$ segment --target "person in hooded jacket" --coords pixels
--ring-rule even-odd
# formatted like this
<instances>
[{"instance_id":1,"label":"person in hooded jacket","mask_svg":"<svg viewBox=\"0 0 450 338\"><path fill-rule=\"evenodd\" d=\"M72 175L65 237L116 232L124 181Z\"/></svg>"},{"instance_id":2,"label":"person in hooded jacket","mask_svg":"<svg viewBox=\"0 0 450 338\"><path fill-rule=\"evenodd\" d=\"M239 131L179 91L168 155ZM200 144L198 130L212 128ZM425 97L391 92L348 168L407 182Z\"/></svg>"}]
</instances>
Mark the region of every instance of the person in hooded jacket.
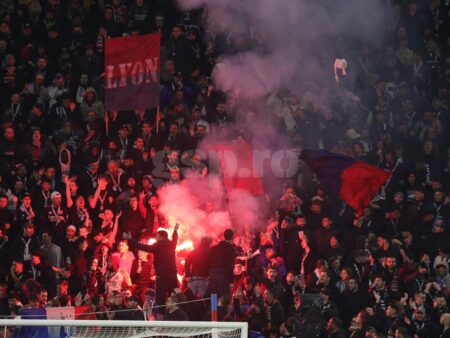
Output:
<instances>
[{"instance_id":1,"label":"person in hooded jacket","mask_svg":"<svg viewBox=\"0 0 450 338\"><path fill-rule=\"evenodd\" d=\"M95 111L96 113L97 118L99 118L103 119L105 115L105 108L102 102L98 100L96 90L92 87L87 87L85 95L83 101L80 105L80 111L82 115L83 121L85 122L87 121L88 113L91 111Z\"/></svg>"}]
</instances>

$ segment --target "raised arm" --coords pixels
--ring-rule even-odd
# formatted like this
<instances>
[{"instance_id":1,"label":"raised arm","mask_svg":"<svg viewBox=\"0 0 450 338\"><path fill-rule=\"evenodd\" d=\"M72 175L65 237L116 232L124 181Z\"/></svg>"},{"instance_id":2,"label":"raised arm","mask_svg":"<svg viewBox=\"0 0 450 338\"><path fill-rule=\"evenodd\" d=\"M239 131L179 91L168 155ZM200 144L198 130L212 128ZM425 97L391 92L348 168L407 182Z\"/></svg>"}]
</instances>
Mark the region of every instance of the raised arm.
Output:
<instances>
[{"instance_id":1,"label":"raised arm","mask_svg":"<svg viewBox=\"0 0 450 338\"><path fill-rule=\"evenodd\" d=\"M98 182L96 191L95 192L94 196L90 202L90 207L94 210L96 206L99 198L100 196L101 191L106 189L108 184L108 180L104 177L99 177L97 181Z\"/></svg>"},{"instance_id":2,"label":"raised arm","mask_svg":"<svg viewBox=\"0 0 450 338\"><path fill-rule=\"evenodd\" d=\"M172 242L175 247L176 247L176 246L178 242L178 233L179 225L180 224L176 223L172 236Z\"/></svg>"},{"instance_id":3,"label":"raised arm","mask_svg":"<svg viewBox=\"0 0 450 338\"><path fill-rule=\"evenodd\" d=\"M145 204L146 197L144 193L142 192L139 196L139 203L138 205L139 211L141 215L144 219L146 218L147 210L147 208Z\"/></svg>"},{"instance_id":4,"label":"raised arm","mask_svg":"<svg viewBox=\"0 0 450 338\"><path fill-rule=\"evenodd\" d=\"M116 216L115 219L112 231L109 235L109 243L113 246L115 242L116 237L118 230L118 225L120 216L121 218L122 212L123 211L119 211Z\"/></svg>"},{"instance_id":5,"label":"raised arm","mask_svg":"<svg viewBox=\"0 0 450 338\"><path fill-rule=\"evenodd\" d=\"M71 196L70 187L70 180L68 176L66 176L68 175L64 176L64 181L66 186L65 190L66 198L66 204L67 208L71 208L73 205L73 200Z\"/></svg>"},{"instance_id":6,"label":"raised arm","mask_svg":"<svg viewBox=\"0 0 450 338\"><path fill-rule=\"evenodd\" d=\"M96 205L100 195L100 191L101 191L99 184L94 194L93 198L89 201L91 209L95 209Z\"/></svg>"},{"instance_id":7,"label":"raised arm","mask_svg":"<svg viewBox=\"0 0 450 338\"><path fill-rule=\"evenodd\" d=\"M133 247L139 250L151 253L154 253L154 246L148 245L143 244L133 239L130 232L124 232L123 234L123 238L127 240L131 243Z\"/></svg>"}]
</instances>

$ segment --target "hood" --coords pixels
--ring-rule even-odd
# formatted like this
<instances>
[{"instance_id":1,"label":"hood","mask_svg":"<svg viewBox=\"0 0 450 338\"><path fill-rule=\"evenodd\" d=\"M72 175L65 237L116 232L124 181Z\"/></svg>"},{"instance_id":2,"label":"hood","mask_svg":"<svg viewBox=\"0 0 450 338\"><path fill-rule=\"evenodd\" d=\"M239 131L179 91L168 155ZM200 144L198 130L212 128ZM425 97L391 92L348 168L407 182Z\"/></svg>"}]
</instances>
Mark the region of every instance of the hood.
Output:
<instances>
[{"instance_id":1,"label":"hood","mask_svg":"<svg viewBox=\"0 0 450 338\"><path fill-rule=\"evenodd\" d=\"M85 92L85 96L88 92L93 92L95 95L96 97L96 90L92 87L88 87Z\"/></svg>"}]
</instances>

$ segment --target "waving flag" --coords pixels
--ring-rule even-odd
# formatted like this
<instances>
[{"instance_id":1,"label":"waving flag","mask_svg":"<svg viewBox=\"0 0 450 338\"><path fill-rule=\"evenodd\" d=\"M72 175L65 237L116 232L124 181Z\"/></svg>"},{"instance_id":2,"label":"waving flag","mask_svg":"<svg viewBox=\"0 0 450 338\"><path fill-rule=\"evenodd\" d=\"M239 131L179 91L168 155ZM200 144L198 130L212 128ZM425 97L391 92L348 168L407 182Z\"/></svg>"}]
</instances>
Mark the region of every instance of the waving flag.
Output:
<instances>
[{"instance_id":1,"label":"waving flag","mask_svg":"<svg viewBox=\"0 0 450 338\"><path fill-rule=\"evenodd\" d=\"M247 191L255 196L264 194L264 188L259 174L256 170L254 163L253 155L251 145L244 141L237 141L229 144L218 144L215 146L220 162L220 168L222 172L224 185L227 191L229 192L234 189L239 189Z\"/></svg>"},{"instance_id":2,"label":"waving flag","mask_svg":"<svg viewBox=\"0 0 450 338\"><path fill-rule=\"evenodd\" d=\"M356 161L349 157L322 150L302 150L301 157L307 165L317 176L323 185L331 192L336 194L359 214L361 214L363 210L389 178L390 172L378 168L360 161Z\"/></svg>"},{"instance_id":3,"label":"waving flag","mask_svg":"<svg viewBox=\"0 0 450 338\"><path fill-rule=\"evenodd\" d=\"M107 39L105 43L105 94L106 108L109 110L129 110L150 108L158 106L160 84L159 80L160 64L160 35L157 33L146 35Z\"/></svg>"}]
</instances>

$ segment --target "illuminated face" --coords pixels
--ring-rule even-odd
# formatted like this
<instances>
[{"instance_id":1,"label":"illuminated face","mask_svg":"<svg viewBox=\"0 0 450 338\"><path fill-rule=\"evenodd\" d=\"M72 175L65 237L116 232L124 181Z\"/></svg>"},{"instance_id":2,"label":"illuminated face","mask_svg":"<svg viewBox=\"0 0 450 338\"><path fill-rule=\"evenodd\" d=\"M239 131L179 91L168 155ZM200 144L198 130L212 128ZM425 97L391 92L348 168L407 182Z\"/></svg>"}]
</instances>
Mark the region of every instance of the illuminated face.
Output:
<instances>
[{"instance_id":1,"label":"illuminated face","mask_svg":"<svg viewBox=\"0 0 450 338\"><path fill-rule=\"evenodd\" d=\"M313 203L311 206L311 210L312 212L317 214L321 212L321 205L317 203Z\"/></svg>"},{"instance_id":2,"label":"illuminated face","mask_svg":"<svg viewBox=\"0 0 450 338\"><path fill-rule=\"evenodd\" d=\"M53 179L55 177L56 171L54 167L48 167L45 172L45 175L51 179Z\"/></svg>"},{"instance_id":3,"label":"illuminated face","mask_svg":"<svg viewBox=\"0 0 450 338\"><path fill-rule=\"evenodd\" d=\"M39 58L37 61L37 66L40 70L44 70L46 68L47 64L47 60L44 58Z\"/></svg>"},{"instance_id":4,"label":"illuminated face","mask_svg":"<svg viewBox=\"0 0 450 338\"><path fill-rule=\"evenodd\" d=\"M82 237L87 238L88 236L88 229L86 227L83 227L79 228L79 236Z\"/></svg>"},{"instance_id":5,"label":"illuminated face","mask_svg":"<svg viewBox=\"0 0 450 338\"><path fill-rule=\"evenodd\" d=\"M348 279L346 282L346 286L348 290L352 291L356 289L357 285L356 281L353 279Z\"/></svg>"},{"instance_id":6,"label":"illuminated face","mask_svg":"<svg viewBox=\"0 0 450 338\"><path fill-rule=\"evenodd\" d=\"M151 132L151 128L150 124L146 123L144 123L142 127L142 133L145 135L149 135Z\"/></svg>"},{"instance_id":7,"label":"illuminated face","mask_svg":"<svg viewBox=\"0 0 450 338\"><path fill-rule=\"evenodd\" d=\"M416 305L420 306L424 304L426 300L426 295L422 293L417 293L419 294L416 294L414 298L415 298L415 301Z\"/></svg>"},{"instance_id":8,"label":"illuminated face","mask_svg":"<svg viewBox=\"0 0 450 338\"><path fill-rule=\"evenodd\" d=\"M322 226L325 228L329 228L331 225L331 221L328 217L324 217L322 220Z\"/></svg>"},{"instance_id":9,"label":"illuminated face","mask_svg":"<svg viewBox=\"0 0 450 338\"><path fill-rule=\"evenodd\" d=\"M4 135L6 140L10 141L14 139L15 133L13 128L6 128Z\"/></svg>"},{"instance_id":10,"label":"illuminated face","mask_svg":"<svg viewBox=\"0 0 450 338\"><path fill-rule=\"evenodd\" d=\"M23 198L23 204L27 209L31 204L31 197L27 196Z\"/></svg>"},{"instance_id":11,"label":"illuminated face","mask_svg":"<svg viewBox=\"0 0 450 338\"><path fill-rule=\"evenodd\" d=\"M179 180L180 178L180 173L179 169L170 169L170 173L171 179L175 180Z\"/></svg>"},{"instance_id":12,"label":"illuminated face","mask_svg":"<svg viewBox=\"0 0 450 338\"><path fill-rule=\"evenodd\" d=\"M31 259L33 265L39 265L41 261L40 257L38 256L33 255L32 257L32 261Z\"/></svg>"},{"instance_id":13,"label":"illuminated face","mask_svg":"<svg viewBox=\"0 0 450 338\"><path fill-rule=\"evenodd\" d=\"M176 135L178 132L178 126L174 124L172 124L169 129L171 135Z\"/></svg>"},{"instance_id":14,"label":"illuminated face","mask_svg":"<svg viewBox=\"0 0 450 338\"><path fill-rule=\"evenodd\" d=\"M40 299L42 303L46 304L48 300L48 292L46 291L41 291L39 295Z\"/></svg>"},{"instance_id":15,"label":"illuminated face","mask_svg":"<svg viewBox=\"0 0 450 338\"><path fill-rule=\"evenodd\" d=\"M330 246L333 248L337 248L339 245L339 243L336 237L332 236L330 239Z\"/></svg>"},{"instance_id":16,"label":"illuminated face","mask_svg":"<svg viewBox=\"0 0 450 338\"><path fill-rule=\"evenodd\" d=\"M323 271L322 270L319 274L319 282L326 285L329 283L330 279L327 272Z\"/></svg>"},{"instance_id":17,"label":"illuminated face","mask_svg":"<svg viewBox=\"0 0 450 338\"><path fill-rule=\"evenodd\" d=\"M6 207L8 203L8 199L5 197L1 197L0 200L0 208L2 209L6 208Z\"/></svg>"},{"instance_id":18,"label":"illuminated face","mask_svg":"<svg viewBox=\"0 0 450 338\"><path fill-rule=\"evenodd\" d=\"M23 231L24 235L29 237L33 236L34 232L34 227L30 226L32 227L26 227Z\"/></svg>"},{"instance_id":19,"label":"illuminated face","mask_svg":"<svg viewBox=\"0 0 450 338\"><path fill-rule=\"evenodd\" d=\"M177 39L181 36L182 32L180 27L176 26L172 28L172 34L173 38Z\"/></svg>"},{"instance_id":20,"label":"illuminated face","mask_svg":"<svg viewBox=\"0 0 450 338\"><path fill-rule=\"evenodd\" d=\"M306 219L302 217L300 217L296 219L296 222L297 226L302 227L306 226Z\"/></svg>"},{"instance_id":21,"label":"illuminated face","mask_svg":"<svg viewBox=\"0 0 450 338\"><path fill-rule=\"evenodd\" d=\"M88 242L86 240L82 241L79 245L79 249L83 251L87 251L86 250L88 247Z\"/></svg>"},{"instance_id":22,"label":"illuminated face","mask_svg":"<svg viewBox=\"0 0 450 338\"><path fill-rule=\"evenodd\" d=\"M52 198L52 202L53 202L55 206L60 206L62 201L62 196L60 195L56 195L56 196Z\"/></svg>"},{"instance_id":23,"label":"illuminated face","mask_svg":"<svg viewBox=\"0 0 450 338\"><path fill-rule=\"evenodd\" d=\"M129 201L131 208L135 210L138 206L138 199L135 197L131 197Z\"/></svg>"},{"instance_id":24,"label":"illuminated face","mask_svg":"<svg viewBox=\"0 0 450 338\"><path fill-rule=\"evenodd\" d=\"M112 220L112 219L114 215L112 211L113 210L107 209L104 212L104 219L108 221Z\"/></svg>"},{"instance_id":25,"label":"illuminated face","mask_svg":"<svg viewBox=\"0 0 450 338\"><path fill-rule=\"evenodd\" d=\"M223 103L219 103L221 104L218 104L216 109L219 114L224 114L226 111L226 105Z\"/></svg>"},{"instance_id":26,"label":"illuminated face","mask_svg":"<svg viewBox=\"0 0 450 338\"><path fill-rule=\"evenodd\" d=\"M341 270L340 276L343 281L347 280L349 277L348 271L346 269L342 269L344 270Z\"/></svg>"},{"instance_id":27,"label":"illuminated face","mask_svg":"<svg viewBox=\"0 0 450 338\"><path fill-rule=\"evenodd\" d=\"M114 161L109 161L107 165L107 167L108 171L112 172L116 172L118 168L117 163Z\"/></svg>"},{"instance_id":28,"label":"illuminated face","mask_svg":"<svg viewBox=\"0 0 450 338\"><path fill-rule=\"evenodd\" d=\"M122 295L118 294L117 293L114 297L114 304L116 305L120 305L124 302L123 301Z\"/></svg>"},{"instance_id":29,"label":"illuminated face","mask_svg":"<svg viewBox=\"0 0 450 338\"><path fill-rule=\"evenodd\" d=\"M268 269L267 272L267 278L271 280L275 279L277 275L277 273L276 269Z\"/></svg>"},{"instance_id":30,"label":"illuminated face","mask_svg":"<svg viewBox=\"0 0 450 338\"><path fill-rule=\"evenodd\" d=\"M83 196L78 196L76 200L76 204L77 208L81 209L85 207L85 201Z\"/></svg>"},{"instance_id":31,"label":"illuminated face","mask_svg":"<svg viewBox=\"0 0 450 338\"><path fill-rule=\"evenodd\" d=\"M129 248L126 242L121 241L118 245L118 249L119 253L123 254L124 253L128 252L129 250Z\"/></svg>"},{"instance_id":32,"label":"illuminated face","mask_svg":"<svg viewBox=\"0 0 450 338\"><path fill-rule=\"evenodd\" d=\"M69 228L66 230L67 237L69 238L73 238L75 234L75 231L73 229Z\"/></svg>"},{"instance_id":33,"label":"illuminated face","mask_svg":"<svg viewBox=\"0 0 450 338\"><path fill-rule=\"evenodd\" d=\"M16 274L20 274L23 273L23 263L21 262L13 262L13 268Z\"/></svg>"},{"instance_id":34,"label":"illuminated face","mask_svg":"<svg viewBox=\"0 0 450 338\"><path fill-rule=\"evenodd\" d=\"M263 297L264 297L264 301L268 303L271 303L273 301L273 297L272 293L268 290L265 290Z\"/></svg>"},{"instance_id":35,"label":"illuminated face","mask_svg":"<svg viewBox=\"0 0 450 338\"><path fill-rule=\"evenodd\" d=\"M123 292L123 296L126 298L128 298L132 296L132 294L131 290L127 290L129 289L126 290Z\"/></svg>"},{"instance_id":36,"label":"illuminated face","mask_svg":"<svg viewBox=\"0 0 450 338\"><path fill-rule=\"evenodd\" d=\"M242 264L239 263L234 265L233 274L237 276L241 275L243 271L243 267Z\"/></svg>"},{"instance_id":37,"label":"illuminated face","mask_svg":"<svg viewBox=\"0 0 450 338\"><path fill-rule=\"evenodd\" d=\"M402 203L403 199L403 195L399 194L395 194L394 197L394 199L395 203L399 204Z\"/></svg>"},{"instance_id":38,"label":"illuminated face","mask_svg":"<svg viewBox=\"0 0 450 338\"><path fill-rule=\"evenodd\" d=\"M378 288L380 288L380 289L384 287L384 282L382 278L378 277L376 277L374 281L374 285Z\"/></svg>"},{"instance_id":39,"label":"illuminated face","mask_svg":"<svg viewBox=\"0 0 450 338\"><path fill-rule=\"evenodd\" d=\"M148 252L147 252L140 250L138 252L138 258L142 260L146 260L148 256Z\"/></svg>"},{"instance_id":40,"label":"illuminated face","mask_svg":"<svg viewBox=\"0 0 450 338\"><path fill-rule=\"evenodd\" d=\"M172 152L169 152L168 157L169 162L176 162L178 159L178 152L174 151L170 151Z\"/></svg>"},{"instance_id":41,"label":"illuminated face","mask_svg":"<svg viewBox=\"0 0 450 338\"><path fill-rule=\"evenodd\" d=\"M159 201L157 197L155 196L151 196L149 200L150 207L155 208L157 208L159 204Z\"/></svg>"},{"instance_id":42,"label":"illuminated face","mask_svg":"<svg viewBox=\"0 0 450 338\"><path fill-rule=\"evenodd\" d=\"M434 200L437 202L441 202L444 198L444 196L441 191L436 191L434 194Z\"/></svg>"},{"instance_id":43,"label":"illuminated face","mask_svg":"<svg viewBox=\"0 0 450 338\"><path fill-rule=\"evenodd\" d=\"M91 263L91 267L90 265L91 270L95 271L96 269L97 271L98 265L98 259L93 259Z\"/></svg>"}]
</instances>

